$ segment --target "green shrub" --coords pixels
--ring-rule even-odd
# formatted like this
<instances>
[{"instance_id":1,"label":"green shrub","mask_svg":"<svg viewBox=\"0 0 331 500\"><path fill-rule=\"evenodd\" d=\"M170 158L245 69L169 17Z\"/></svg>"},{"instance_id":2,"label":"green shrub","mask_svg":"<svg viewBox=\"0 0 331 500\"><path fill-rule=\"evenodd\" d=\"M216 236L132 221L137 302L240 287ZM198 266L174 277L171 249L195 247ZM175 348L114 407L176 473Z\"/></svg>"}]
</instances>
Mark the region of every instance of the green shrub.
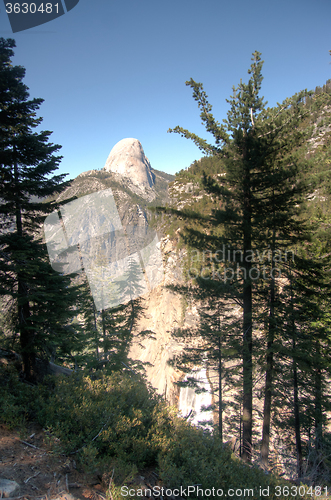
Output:
<instances>
[{"instance_id":1,"label":"green shrub","mask_svg":"<svg viewBox=\"0 0 331 500\"><path fill-rule=\"evenodd\" d=\"M177 408L171 408L147 386L143 379L136 375L117 372L110 375L100 374L100 378L93 380L81 373L67 378L48 378L42 386L31 387L21 382L16 374L9 369L2 369L0 391L2 410L0 419L12 426L21 424L24 419L35 418L46 429L49 441L57 451L72 454L77 457L81 467L87 474L103 473L105 483L109 484L110 492L115 500L121 498L120 487L132 483L136 474L145 466L156 466L160 477L167 488L177 488L198 485L203 490L222 489L225 496L229 488L242 489L244 497L261 498L259 488L270 488L269 499L297 499L298 495L291 496L291 489L296 487L275 476L266 474L258 468L247 465L233 456L228 448L221 443L217 435L213 436L177 417ZM288 488L285 495L280 495L275 486ZM235 500L241 496L230 496Z\"/></svg>"},{"instance_id":2,"label":"green shrub","mask_svg":"<svg viewBox=\"0 0 331 500\"><path fill-rule=\"evenodd\" d=\"M103 461L105 457L116 457L128 462L137 463L141 466L148 465L156 461L157 451L154 444L147 439L153 424L153 417L156 407L161 404L160 400L146 385L138 376L114 372L111 376L102 375L98 380L92 380L88 377L81 374L57 380L54 389L51 393L45 385L39 395L37 417L40 424L48 429L50 433L59 438L64 452L69 453L77 452L84 464L93 459L96 463Z\"/></svg>"},{"instance_id":3,"label":"green shrub","mask_svg":"<svg viewBox=\"0 0 331 500\"><path fill-rule=\"evenodd\" d=\"M19 380L18 374L15 368L9 364L8 366L0 364L0 421L5 424L11 429L24 426L26 421L33 417L33 408L31 404L35 397L36 393L36 388L26 384Z\"/></svg>"},{"instance_id":4,"label":"green shrub","mask_svg":"<svg viewBox=\"0 0 331 500\"><path fill-rule=\"evenodd\" d=\"M160 475L165 484L171 489L196 485L202 490L222 490L224 498L228 496L227 492L231 489L235 492L242 493L242 495L231 494L231 498L235 499L244 498L263 498L260 493L260 488L264 490L269 487L269 499L285 498L293 500L299 498L294 486L276 476L267 474L258 467L246 464L232 454L229 448L221 443L217 436L213 436L200 429L191 426L187 422L180 419L175 418L171 441L171 446L161 452L158 459ZM198 496L190 492L190 498L201 498L201 490ZM311 497L300 494L300 498L309 498ZM281 494L285 486L285 495ZM293 494L291 496L291 486ZM308 487L304 487L306 492Z\"/></svg>"}]
</instances>

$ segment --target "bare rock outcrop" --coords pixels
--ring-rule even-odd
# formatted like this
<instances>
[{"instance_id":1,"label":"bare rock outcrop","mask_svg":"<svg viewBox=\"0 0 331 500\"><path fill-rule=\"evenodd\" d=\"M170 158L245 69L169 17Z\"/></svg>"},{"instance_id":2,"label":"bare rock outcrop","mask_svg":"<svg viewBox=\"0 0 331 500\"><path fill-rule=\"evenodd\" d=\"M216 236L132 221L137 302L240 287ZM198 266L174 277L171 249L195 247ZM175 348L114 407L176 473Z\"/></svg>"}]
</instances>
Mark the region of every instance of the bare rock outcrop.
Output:
<instances>
[{"instance_id":1,"label":"bare rock outcrop","mask_svg":"<svg viewBox=\"0 0 331 500\"><path fill-rule=\"evenodd\" d=\"M164 278L162 283L145 296L143 301L144 313L138 321L136 328L136 333L146 330L154 332L153 336L142 340L137 336L131 347L129 357L147 364L146 371L147 379L159 394L163 395L171 405L178 405L179 388L175 384L185 376L183 372L169 364L172 359L177 357L183 350L185 344L172 336L173 330L182 326L187 326L186 318L190 315L183 309L183 302L180 294L173 291L172 285L183 283L181 253L176 251L176 245L166 237L161 240L161 246L163 257L163 264Z\"/></svg>"},{"instance_id":2,"label":"bare rock outcrop","mask_svg":"<svg viewBox=\"0 0 331 500\"><path fill-rule=\"evenodd\" d=\"M20 488L19 484L17 482L5 479L4 478L0 478L0 490L1 498L8 498L17 496Z\"/></svg>"},{"instance_id":3,"label":"bare rock outcrop","mask_svg":"<svg viewBox=\"0 0 331 500\"><path fill-rule=\"evenodd\" d=\"M140 195L145 191L151 195L154 191L154 175L149 161L145 154L142 146L139 140L132 138L125 138L118 142L112 149L107 159L104 169L106 171L111 172L127 179L131 185L130 188L135 192L137 187ZM132 189L133 185L136 189Z\"/></svg>"},{"instance_id":4,"label":"bare rock outcrop","mask_svg":"<svg viewBox=\"0 0 331 500\"><path fill-rule=\"evenodd\" d=\"M173 327L177 324L179 326L181 307L180 298L165 288L160 286L153 290L148 296L143 303L146 308L145 314L141 319L138 326L139 330L151 330L155 332L152 338L147 338L139 342L134 342L130 350L130 357L149 364L146 370L147 379L160 395L161 394L172 404L177 404L178 391L175 385L182 377L182 373L167 364L177 354L179 354L182 348L179 343L172 339L171 335Z\"/></svg>"}]
</instances>

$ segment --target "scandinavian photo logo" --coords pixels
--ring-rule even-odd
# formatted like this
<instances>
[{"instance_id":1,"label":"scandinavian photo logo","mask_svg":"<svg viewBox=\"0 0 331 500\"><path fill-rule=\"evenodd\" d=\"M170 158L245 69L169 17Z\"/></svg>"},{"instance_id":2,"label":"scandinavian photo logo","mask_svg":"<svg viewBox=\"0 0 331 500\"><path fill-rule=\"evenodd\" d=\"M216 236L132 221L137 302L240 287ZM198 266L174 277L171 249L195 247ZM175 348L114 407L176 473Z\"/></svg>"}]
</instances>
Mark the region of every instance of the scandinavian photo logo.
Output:
<instances>
[{"instance_id":1,"label":"scandinavian photo logo","mask_svg":"<svg viewBox=\"0 0 331 500\"><path fill-rule=\"evenodd\" d=\"M230 248L232 246L223 244L222 247L214 251L206 250L202 251L195 249L190 253L188 272L189 277L194 279L201 278L204 280L214 280L226 282L236 279L237 281L242 279L254 281L269 278L278 279L282 277L282 265L286 265L290 262L295 262L295 252L291 249L284 250L280 249L271 250L270 245L266 248L262 249L252 249L247 251L245 255L242 249ZM250 266L245 266L248 262Z\"/></svg>"},{"instance_id":2,"label":"scandinavian photo logo","mask_svg":"<svg viewBox=\"0 0 331 500\"><path fill-rule=\"evenodd\" d=\"M55 211L46 217L44 224L44 233L50 262L54 270L63 274L70 274L85 271L97 311L102 311L128 302L147 293L161 283L163 279L163 265L159 239L156 232L147 226L122 226L111 188L99 192L86 195L62 206L59 213Z\"/></svg>"},{"instance_id":3,"label":"scandinavian photo logo","mask_svg":"<svg viewBox=\"0 0 331 500\"><path fill-rule=\"evenodd\" d=\"M62 0L42 2L39 0L34 1L10 2L3 0L6 14L7 13L13 33L20 32L49 22L63 15L73 9L79 2L79 0Z\"/></svg>"}]
</instances>

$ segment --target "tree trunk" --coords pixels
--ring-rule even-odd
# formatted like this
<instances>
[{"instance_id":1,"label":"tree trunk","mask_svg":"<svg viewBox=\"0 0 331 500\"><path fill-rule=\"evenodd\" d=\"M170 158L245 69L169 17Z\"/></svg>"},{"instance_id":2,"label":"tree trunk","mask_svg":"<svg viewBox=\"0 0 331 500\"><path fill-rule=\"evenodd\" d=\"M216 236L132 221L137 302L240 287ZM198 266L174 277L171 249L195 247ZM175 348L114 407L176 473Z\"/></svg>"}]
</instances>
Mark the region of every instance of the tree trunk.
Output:
<instances>
[{"instance_id":1,"label":"tree trunk","mask_svg":"<svg viewBox=\"0 0 331 500\"><path fill-rule=\"evenodd\" d=\"M298 389L297 366L295 354L296 352L296 328L294 316L294 303L293 298L292 277L291 268L290 271L290 276L291 298L290 296L291 304L291 324L292 346L292 361L293 383L293 396L294 422L296 443L297 461L297 470L298 478L302 477L303 465L302 447L301 438L300 417L299 402Z\"/></svg>"},{"instance_id":2,"label":"tree trunk","mask_svg":"<svg viewBox=\"0 0 331 500\"><path fill-rule=\"evenodd\" d=\"M20 343L22 351L23 373L26 380L32 383L36 382L37 375L36 362L36 357L34 341L35 336L31 324L28 324L30 316L30 307L28 295L28 287L19 271L17 274L18 310L18 323L20 335ZM16 231L18 236L23 243L23 235L22 212L20 202L18 165L16 161L14 164L14 179L17 196L15 203L15 212Z\"/></svg>"},{"instance_id":3,"label":"tree trunk","mask_svg":"<svg viewBox=\"0 0 331 500\"><path fill-rule=\"evenodd\" d=\"M267 349L266 364L267 362L265 385L264 410L263 415L263 430L262 434L261 457L262 464L266 467L268 466L268 460L270 441L271 410L273 377L273 346L274 340L275 318L275 281L273 273L274 267L274 247L273 245L272 256L270 291L270 308L269 313L268 336ZM273 234L273 240L275 237L275 231Z\"/></svg>"},{"instance_id":4,"label":"tree trunk","mask_svg":"<svg viewBox=\"0 0 331 500\"><path fill-rule=\"evenodd\" d=\"M252 455L252 388L253 384L252 375L252 296L251 273L251 262L250 255L252 243L251 224L251 194L249 164L246 165L244 184L244 202L243 225L243 232L244 236L243 240L244 270L243 295L243 450L242 457L244 461L251 461ZM244 162L246 154L244 151Z\"/></svg>"},{"instance_id":5,"label":"tree trunk","mask_svg":"<svg viewBox=\"0 0 331 500\"><path fill-rule=\"evenodd\" d=\"M270 436L271 412L272 393L273 375L273 339L273 331L269 331L269 335L267 347L267 364L265 384L264 410L263 415L263 430L261 452L261 456L262 464L267 467L268 463Z\"/></svg>"},{"instance_id":6,"label":"tree trunk","mask_svg":"<svg viewBox=\"0 0 331 500\"><path fill-rule=\"evenodd\" d=\"M219 356L219 369L218 367L219 375L219 434L221 442L223 441L223 419L222 398L222 358L221 343L221 339L219 336L219 352L218 350ZM220 328L219 330L219 335L220 333Z\"/></svg>"},{"instance_id":7,"label":"tree trunk","mask_svg":"<svg viewBox=\"0 0 331 500\"><path fill-rule=\"evenodd\" d=\"M103 334L103 366L106 366L107 362L107 359L109 355L109 340L107 335L106 318L106 314L105 309L102 309L101 314L102 336ZM103 291L101 291L102 295L102 304L104 304L103 293Z\"/></svg>"},{"instance_id":8,"label":"tree trunk","mask_svg":"<svg viewBox=\"0 0 331 500\"><path fill-rule=\"evenodd\" d=\"M315 370L315 446L316 450L320 449L322 442L322 375L320 366L317 366ZM318 338L315 343L316 349L316 358L321 360L320 343Z\"/></svg>"},{"instance_id":9,"label":"tree trunk","mask_svg":"<svg viewBox=\"0 0 331 500\"><path fill-rule=\"evenodd\" d=\"M96 312L94 302L93 303L93 313L94 325L95 339L96 359L98 363L100 358L99 353L99 335L98 331L97 324Z\"/></svg>"},{"instance_id":10,"label":"tree trunk","mask_svg":"<svg viewBox=\"0 0 331 500\"><path fill-rule=\"evenodd\" d=\"M252 311L251 306L251 286L249 289L244 291L244 313L243 352L243 418L243 450L242 457L244 461L251 461L252 445L252 364L252 334L251 315Z\"/></svg>"},{"instance_id":11,"label":"tree trunk","mask_svg":"<svg viewBox=\"0 0 331 500\"><path fill-rule=\"evenodd\" d=\"M29 324L28 326L28 320L30 316L30 308L27 296L26 287L18 275L18 314L19 320L20 342L22 353L23 369L23 373L26 380L32 383L35 383L37 378L36 359L34 340L34 333Z\"/></svg>"},{"instance_id":12,"label":"tree trunk","mask_svg":"<svg viewBox=\"0 0 331 500\"><path fill-rule=\"evenodd\" d=\"M297 459L297 470L298 478L302 477L303 465L302 447L301 440L300 417L299 405L298 390L297 367L295 356L295 350L296 346L295 337L293 337L293 392L294 408L295 430L296 443Z\"/></svg>"}]
</instances>

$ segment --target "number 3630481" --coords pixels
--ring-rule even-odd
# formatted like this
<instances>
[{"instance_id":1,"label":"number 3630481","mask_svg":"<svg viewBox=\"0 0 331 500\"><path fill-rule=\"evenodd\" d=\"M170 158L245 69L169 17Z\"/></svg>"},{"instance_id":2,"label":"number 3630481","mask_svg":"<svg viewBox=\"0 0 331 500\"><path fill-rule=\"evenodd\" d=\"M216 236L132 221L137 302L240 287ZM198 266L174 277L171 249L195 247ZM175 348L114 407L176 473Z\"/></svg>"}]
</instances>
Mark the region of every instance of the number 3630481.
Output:
<instances>
[{"instance_id":1,"label":"number 3630481","mask_svg":"<svg viewBox=\"0 0 331 500\"><path fill-rule=\"evenodd\" d=\"M53 5L52 3L42 3L38 5L35 3L22 3L15 2L17 3L5 3L6 9L6 14L13 14L11 13L17 14L21 13L26 14L43 13L49 14L53 13L53 8L55 13L59 13L59 4L57 3Z\"/></svg>"}]
</instances>

